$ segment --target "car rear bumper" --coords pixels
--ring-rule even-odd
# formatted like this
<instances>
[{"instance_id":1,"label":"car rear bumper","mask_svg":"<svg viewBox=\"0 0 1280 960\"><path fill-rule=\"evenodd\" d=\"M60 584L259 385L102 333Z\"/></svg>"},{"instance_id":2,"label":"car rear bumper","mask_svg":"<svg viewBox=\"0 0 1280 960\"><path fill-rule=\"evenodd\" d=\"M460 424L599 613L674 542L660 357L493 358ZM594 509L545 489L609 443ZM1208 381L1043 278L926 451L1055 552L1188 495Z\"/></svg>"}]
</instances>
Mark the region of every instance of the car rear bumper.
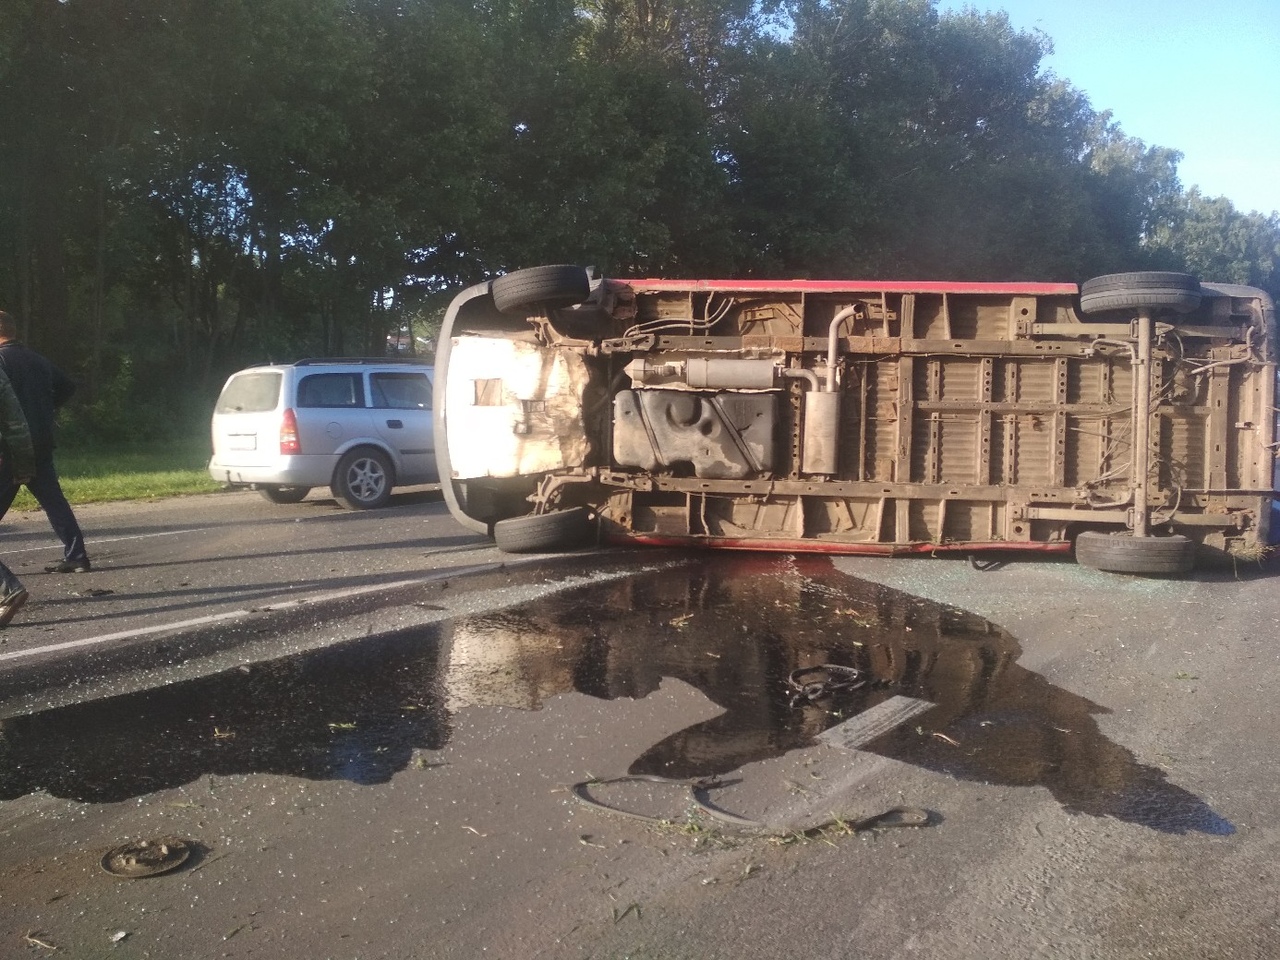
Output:
<instances>
[{"instance_id":1,"label":"car rear bumper","mask_svg":"<svg viewBox=\"0 0 1280 960\"><path fill-rule=\"evenodd\" d=\"M328 485L332 478L335 458L331 457L300 457L284 458L271 466L232 465L210 462L208 472L214 481L234 485L306 486L311 487Z\"/></svg>"}]
</instances>

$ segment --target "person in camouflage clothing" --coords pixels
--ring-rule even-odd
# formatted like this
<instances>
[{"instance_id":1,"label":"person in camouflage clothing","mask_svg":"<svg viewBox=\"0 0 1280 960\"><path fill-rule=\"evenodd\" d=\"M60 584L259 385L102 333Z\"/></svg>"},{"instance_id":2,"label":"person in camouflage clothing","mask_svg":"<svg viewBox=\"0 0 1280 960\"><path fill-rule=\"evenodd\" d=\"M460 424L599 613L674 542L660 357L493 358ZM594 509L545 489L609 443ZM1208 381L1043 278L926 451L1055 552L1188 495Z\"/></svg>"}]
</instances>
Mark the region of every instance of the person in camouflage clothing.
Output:
<instances>
[{"instance_id":1,"label":"person in camouflage clothing","mask_svg":"<svg viewBox=\"0 0 1280 960\"><path fill-rule=\"evenodd\" d=\"M35 473L35 458L30 431L17 396L6 376L0 370L0 453L16 485L27 482ZM0 628L6 627L28 598L28 592L22 583L8 566L0 561Z\"/></svg>"}]
</instances>

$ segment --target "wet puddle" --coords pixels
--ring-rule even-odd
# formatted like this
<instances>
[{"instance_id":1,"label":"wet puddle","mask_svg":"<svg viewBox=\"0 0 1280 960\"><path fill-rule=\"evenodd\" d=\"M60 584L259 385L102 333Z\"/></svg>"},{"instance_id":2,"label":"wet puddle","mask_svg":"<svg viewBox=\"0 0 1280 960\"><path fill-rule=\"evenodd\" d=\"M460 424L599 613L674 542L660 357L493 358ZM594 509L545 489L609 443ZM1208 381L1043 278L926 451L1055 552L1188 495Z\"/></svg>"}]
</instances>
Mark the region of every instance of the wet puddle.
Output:
<instances>
[{"instance_id":1,"label":"wet puddle","mask_svg":"<svg viewBox=\"0 0 1280 960\"><path fill-rule=\"evenodd\" d=\"M978 616L843 575L821 558L722 555L565 591L487 615L466 617L130 695L0 721L0 798L11 799L36 790L88 802L117 801L188 783L203 775L266 773L370 783L386 782L421 749L439 749L449 741L451 718L458 710L498 705L536 710L545 699L573 691L608 700L645 697L669 676L691 684L723 710L722 714L655 742L630 762L630 772L682 777L722 773L814 743L818 734L896 696L918 698L936 706L861 746L867 751L967 780L1047 789L1068 811L1116 818L1170 832L1232 833L1234 828L1203 802L1101 734L1094 717L1108 711L1017 665L1021 649L1015 637ZM870 682L811 701L793 699L786 683L793 671L822 664L857 667Z\"/></svg>"}]
</instances>

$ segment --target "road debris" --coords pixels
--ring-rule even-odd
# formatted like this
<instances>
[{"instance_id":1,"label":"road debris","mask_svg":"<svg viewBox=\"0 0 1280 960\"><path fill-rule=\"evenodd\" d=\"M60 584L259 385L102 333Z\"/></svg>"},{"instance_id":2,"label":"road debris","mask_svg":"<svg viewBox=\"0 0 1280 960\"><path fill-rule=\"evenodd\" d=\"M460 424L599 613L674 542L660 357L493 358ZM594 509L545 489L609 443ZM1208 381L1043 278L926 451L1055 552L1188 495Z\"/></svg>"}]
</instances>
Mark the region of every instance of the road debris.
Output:
<instances>
[{"instance_id":1,"label":"road debris","mask_svg":"<svg viewBox=\"0 0 1280 960\"><path fill-rule=\"evenodd\" d=\"M125 843L110 850L102 856L100 863L105 871L119 877L132 879L152 876L173 871L188 861L193 851L194 843L176 836Z\"/></svg>"},{"instance_id":2,"label":"road debris","mask_svg":"<svg viewBox=\"0 0 1280 960\"><path fill-rule=\"evenodd\" d=\"M863 676L862 671L852 667L833 664L824 664L819 666L796 669L790 673L786 682L791 693L789 705L793 708L803 702L812 702L843 690L856 690L866 685L868 681Z\"/></svg>"},{"instance_id":3,"label":"road debris","mask_svg":"<svg viewBox=\"0 0 1280 960\"><path fill-rule=\"evenodd\" d=\"M613 921L615 924L626 918L630 914L634 912L638 920L642 917L639 904L632 902L620 914L617 908L613 908Z\"/></svg>"},{"instance_id":4,"label":"road debris","mask_svg":"<svg viewBox=\"0 0 1280 960\"><path fill-rule=\"evenodd\" d=\"M900 695L896 695L865 710L855 716L824 731L817 737L828 744L848 750L856 750L880 736L935 706L932 702Z\"/></svg>"},{"instance_id":5,"label":"road debris","mask_svg":"<svg viewBox=\"0 0 1280 960\"><path fill-rule=\"evenodd\" d=\"M28 931L23 938L26 943L30 946L34 946L51 951L58 951L58 947L37 937L40 931Z\"/></svg>"},{"instance_id":6,"label":"road debris","mask_svg":"<svg viewBox=\"0 0 1280 960\"><path fill-rule=\"evenodd\" d=\"M802 828L789 825L773 825L737 815L715 804L709 794L710 789L727 785L717 777L678 779L646 774L628 774L609 778L597 778L572 784L569 789L573 796L585 805L613 814L665 827L678 823L676 818L652 816L605 803L590 794L591 787L637 782L674 786L686 790L692 810L711 819L720 827L733 827L738 834L792 842L799 839L819 837L832 826L848 834L859 831L882 827L920 827L930 825L934 819L928 810L911 807L895 807L867 817L832 816L819 824ZM699 833L704 829L695 822L686 820L682 829Z\"/></svg>"}]
</instances>

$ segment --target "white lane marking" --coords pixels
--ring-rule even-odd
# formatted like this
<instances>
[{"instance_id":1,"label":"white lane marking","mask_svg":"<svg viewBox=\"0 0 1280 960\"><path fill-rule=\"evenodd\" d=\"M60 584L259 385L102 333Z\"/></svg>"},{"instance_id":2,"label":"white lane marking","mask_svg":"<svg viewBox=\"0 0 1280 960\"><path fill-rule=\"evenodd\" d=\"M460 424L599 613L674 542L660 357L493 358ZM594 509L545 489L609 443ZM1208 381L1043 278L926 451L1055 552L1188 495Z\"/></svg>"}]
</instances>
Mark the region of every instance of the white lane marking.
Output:
<instances>
[{"instance_id":1,"label":"white lane marking","mask_svg":"<svg viewBox=\"0 0 1280 960\"><path fill-rule=\"evenodd\" d=\"M215 529L211 527L204 528L191 528L136 535L107 538L88 538L86 542L91 545L95 545L144 539L197 533ZM3 550L5 556L14 554L45 551L49 549L48 545L18 549L7 549ZM55 540L55 545L60 546Z\"/></svg>"},{"instance_id":2,"label":"white lane marking","mask_svg":"<svg viewBox=\"0 0 1280 960\"><path fill-rule=\"evenodd\" d=\"M279 602L262 604L251 609L242 609L181 621L124 631L0 654L0 662L138 637L212 624L242 618L258 612L286 610L302 606L320 599L333 600L428 583L443 576L456 576L462 572L470 572L463 568L455 568L447 573L439 572L431 576L351 589Z\"/></svg>"}]
</instances>

